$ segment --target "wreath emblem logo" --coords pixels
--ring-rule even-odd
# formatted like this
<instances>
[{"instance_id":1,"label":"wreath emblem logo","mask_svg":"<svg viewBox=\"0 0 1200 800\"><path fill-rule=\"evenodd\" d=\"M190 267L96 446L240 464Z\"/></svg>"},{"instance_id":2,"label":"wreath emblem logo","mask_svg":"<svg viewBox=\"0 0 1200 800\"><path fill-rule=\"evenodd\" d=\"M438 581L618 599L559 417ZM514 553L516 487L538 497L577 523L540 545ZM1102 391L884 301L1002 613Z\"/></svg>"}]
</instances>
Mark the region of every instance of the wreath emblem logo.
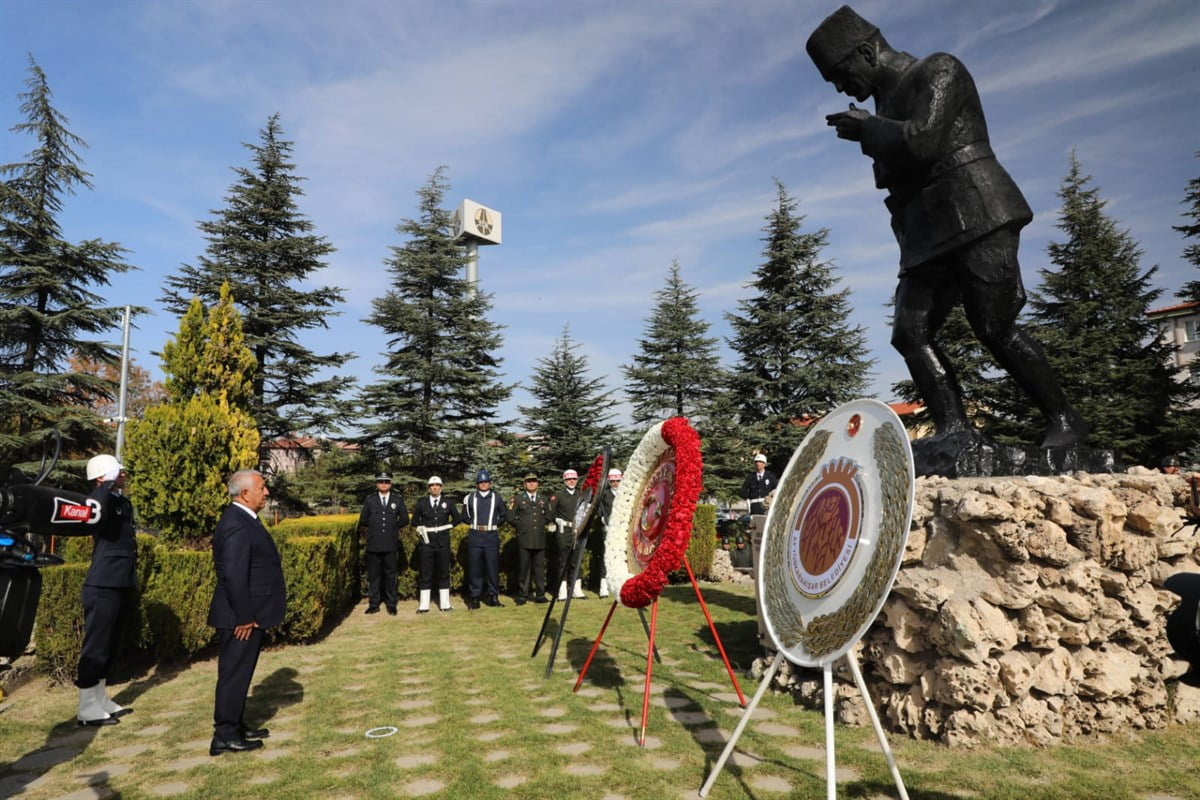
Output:
<instances>
[{"instance_id":1,"label":"wreath emblem logo","mask_svg":"<svg viewBox=\"0 0 1200 800\"><path fill-rule=\"evenodd\" d=\"M490 235L493 229L493 225L487 210L483 208L478 208L474 215L474 221L476 229L481 235Z\"/></svg>"},{"instance_id":2,"label":"wreath emblem logo","mask_svg":"<svg viewBox=\"0 0 1200 800\"><path fill-rule=\"evenodd\" d=\"M819 479L809 488L792 519L788 550L788 570L795 588L806 597L815 598L829 594L844 576L859 544L862 521L863 492L859 465L852 459L841 457L822 465Z\"/></svg>"}]
</instances>

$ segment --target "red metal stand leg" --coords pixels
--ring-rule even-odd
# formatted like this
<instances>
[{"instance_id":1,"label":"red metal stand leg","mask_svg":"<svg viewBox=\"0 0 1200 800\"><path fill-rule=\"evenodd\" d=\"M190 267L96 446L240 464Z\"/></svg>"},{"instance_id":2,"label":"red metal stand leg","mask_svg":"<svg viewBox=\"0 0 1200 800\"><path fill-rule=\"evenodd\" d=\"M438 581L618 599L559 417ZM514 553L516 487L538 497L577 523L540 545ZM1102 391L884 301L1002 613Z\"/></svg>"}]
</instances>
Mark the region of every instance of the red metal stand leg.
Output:
<instances>
[{"instance_id":1,"label":"red metal stand leg","mask_svg":"<svg viewBox=\"0 0 1200 800\"><path fill-rule=\"evenodd\" d=\"M652 606L649 641L648 647L644 690L641 723L639 745L645 745L652 672L654 658L658 597L655 597Z\"/></svg>"},{"instance_id":2,"label":"red metal stand leg","mask_svg":"<svg viewBox=\"0 0 1200 800\"><path fill-rule=\"evenodd\" d=\"M688 559L684 556L683 561L695 592L728 674L738 696L741 707L746 707L746 700L726 653L696 579Z\"/></svg>"},{"instance_id":3,"label":"red metal stand leg","mask_svg":"<svg viewBox=\"0 0 1200 800\"><path fill-rule=\"evenodd\" d=\"M573 689L573 693L577 691L585 677L589 667L598 648L608 625L619 602L614 601L610 609L595 641L580 672Z\"/></svg>"}]
</instances>

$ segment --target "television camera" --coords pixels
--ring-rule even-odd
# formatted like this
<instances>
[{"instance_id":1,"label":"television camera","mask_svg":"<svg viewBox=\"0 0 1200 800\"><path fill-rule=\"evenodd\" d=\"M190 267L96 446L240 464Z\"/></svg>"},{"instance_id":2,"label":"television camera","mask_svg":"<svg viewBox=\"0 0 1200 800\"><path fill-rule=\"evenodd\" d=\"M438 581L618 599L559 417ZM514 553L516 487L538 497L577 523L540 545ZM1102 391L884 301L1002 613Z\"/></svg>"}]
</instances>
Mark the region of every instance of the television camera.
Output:
<instances>
[{"instance_id":1,"label":"television camera","mask_svg":"<svg viewBox=\"0 0 1200 800\"><path fill-rule=\"evenodd\" d=\"M44 536L89 536L101 520L102 506L85 495L41 484L56 463L60 444L56 435L55 453L49 462L44 458L37 478L30 482L20 471L10 468L4 470L5 482L0 488L0 656L15 658L24 651L31 637L42 587L41 568L61 564L63 559L40 548L37 539Z\"/></svg>"}]
</instances>

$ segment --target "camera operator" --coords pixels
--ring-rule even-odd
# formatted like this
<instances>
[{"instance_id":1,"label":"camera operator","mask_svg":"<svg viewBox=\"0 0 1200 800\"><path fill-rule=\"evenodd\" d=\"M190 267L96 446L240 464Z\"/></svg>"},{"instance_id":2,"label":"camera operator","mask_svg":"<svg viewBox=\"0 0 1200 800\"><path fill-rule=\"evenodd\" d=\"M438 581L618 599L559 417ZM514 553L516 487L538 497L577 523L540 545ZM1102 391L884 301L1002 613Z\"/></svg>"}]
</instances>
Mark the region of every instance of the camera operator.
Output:
<instances>
[{"instance_id":1,"label":"camera operator","mask_svg":"<svg viewBox=\"0 0 1200 800\"><path fill-rule=\"evenodd\" d=\"M136 543L132 503L120 493L126 479L121 464L111 455L97 455L88 461L85 475L95 485L88 497L102 505L101 521L93 533L94 544L90 566L83 585L84 637L77 673L76 685L79 689L78 721L80 725L100 726L117 724L121 716L133 710L123 708L108 697L106 684L112 673L123 627L132 610L136 577Z\"/></svg>"}]
</instances>

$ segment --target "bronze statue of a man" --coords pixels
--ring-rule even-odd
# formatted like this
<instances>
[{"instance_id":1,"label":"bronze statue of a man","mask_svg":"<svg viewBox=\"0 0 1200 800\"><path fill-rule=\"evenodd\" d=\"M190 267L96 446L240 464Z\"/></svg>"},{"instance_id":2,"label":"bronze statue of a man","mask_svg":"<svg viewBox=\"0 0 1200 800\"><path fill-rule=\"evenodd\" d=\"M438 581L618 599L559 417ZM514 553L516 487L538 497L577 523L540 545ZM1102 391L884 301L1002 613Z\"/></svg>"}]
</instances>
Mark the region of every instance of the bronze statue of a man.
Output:
<instances>
[{"instance_id":1,"label":"bronze statue of a man","mask_svg":"<svg viewBox=\"0 0 1200 800\"><path fill-rule=\"evenodd\" d=\"M939 52L921 59L891 48L878 29L845 5L826 18L807 40L807 51L825 79L860 103L874 97L876 114L855 107L826 117L839 138L859 142L863 153L872 158L876 186L889 192L885 200L901 253L892 342L904 357L916 386L930 410L939 435L953 435L970 431L954 373L934 337L959 298L974 332L998 362L1034 400L1049 422L1041 447L1071 447L1082 443L1089 427L1068 402L1040 346L1014 323L1026 299L1017 258L1020 229L1030 222L1033 214L1012 178L998 162L990 146L981 104L972 76L955 56Z\"/></svg>"}]
</instances>

